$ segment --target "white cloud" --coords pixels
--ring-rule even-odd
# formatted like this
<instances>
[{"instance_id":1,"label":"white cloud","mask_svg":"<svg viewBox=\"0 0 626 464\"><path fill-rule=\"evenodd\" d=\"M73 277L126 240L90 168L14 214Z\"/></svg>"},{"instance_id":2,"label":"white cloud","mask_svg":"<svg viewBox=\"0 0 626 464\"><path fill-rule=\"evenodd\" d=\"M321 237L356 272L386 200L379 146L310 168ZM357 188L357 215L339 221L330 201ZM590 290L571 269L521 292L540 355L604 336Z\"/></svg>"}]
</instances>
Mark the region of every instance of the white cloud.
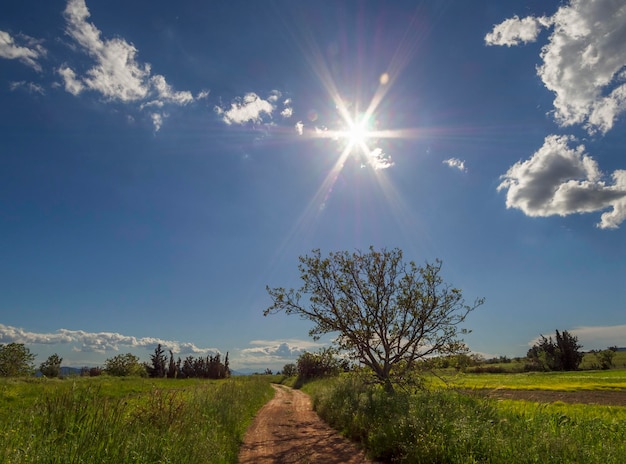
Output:
<instances>
[{"instance_id":1,"label":"white cloud","mask_svg":"<svg viewBox=\"0 0 626 464\"><path fill-rule=\"evenodd\" d=\"M272 90L269 95L267 100L273 103L276 103L282 95L280 91L276 90Z\"/></svg>"},{"instance_id":2,"label":"white cloud","mask_svg":"<svg viewBox=\"0 0 626 464\"><path fill-rule=\"evenodd\" d=\"M67 22L66 32L96 61L96 65L92 67L82 79L82 83L87 87L100 93L107 98L120 100L125 102L140 100L147 96L149 89L150 64L139 64L136 60L137 48L120 38L105 40L101 39L101 32L92 23L86 22L90 15L89 11L84 0L69 0L63 15Z\"/></svg>"},{"instance_id":3,"label":"white cloud","mask_svg":"<svg viewBox=\"0 0 626 464\"><path fill-rule=\"evenodd\" d=\"M15 82L11 82L9 86L11 91L14 91L18 89L23 89L30 93L37 93L41 95L46 94L42 86L38 84L32 82L22 81L17 81Z\"/></svg>"},{"instance_id":4,"label":"white cloud","mask_svg":"<svg viewBox=\"0 0 626 464\"><path fill-rule=\"evenodd\" d=\"M582 349L586 351L594 349L605 349L611 346L626 347L626 324L621 325L605 326L587 326L577 327L567 331L577 337L579 342L582 346ZM539 342L540 337L536 337L528 342L528 346L531 347ZM554 339L555 334L549 332L542 334L546 337L551 337Z\"/></svg>"},{"instance_id":5,"label":"white cloud","mask_svg":"<svg viewBox=\"0 0 626 464\"><path fill-rule=\"evenodd\" d=\"M382 148L376 148L368 153L368 162L375 170L386 169L392 167L394 163L389 155L383 152Z\"/></svg>"},{"instance_id":6,"label":"white cloud","mask_svg":"<svg viewBox=\"0 0 626 464\"><path fill-rule=\"evenodd\" d=\"M151 78L151 85L156 89L159 100L178 104L179 105L185 105L194 101L192 93L188 91L174 91L162 75L156 75Z\"/></svg>"},{"instance_id":7,"label":"white cloud","mask_svg":"<svg viewBox=\"0 0 626 464\"><path fill-rule=\"evenodd\" d=\"M0 57L8 59L16 59L38 71L42 70L41 65L36 61L40 58L46 55L46 49L41 45L39 41L25 35L21 34L17 36L22 44L18 44L15 39L7 32L0 30Z\"/></svg>"},{"instance_id":8,"label":"white cloud","mask_svg":"<svg viewBox=\"0 0 626 464\"><path fill-rule=\"evenodd\" d=\"M445 164L452 168L455 168L463 172L467 172L467 169L465 165L465 161L461 160L457 158L451 158L443 161L443 164Z\"/></svg>"},{"instance_id":9,"label":"white cloud","mask_svg":"<svg viewBox=\"0 0 626 464\"><path fill-rule=\"evenodd\" d=\"M578 337L579 341L583 346L583 349L602 349L611 346L626 347L626 324L621 325L607 326L586 326L574 328L569 332Z\"/></svg>"},{"instance_id":10,"label":"white cloud","mask_svg":"<svg viewBox=\"0 0 626 464\"><path fill-rule=\"evenodd\" d=\"M493 31L485 36L485 41L487 45L504 45L509 46L518 45L522 43L534 42L542 28L549 26L550 20L544 17L537 18L533 17L528 17L521 19L516 15L512 18L508 19L494 27Z\"/></svg>"},{"instance_id":11,"label":"white cloud","mask_svg":"<svg viewBox=\"0 0 626 464\"><path fill-rule=\"evenodd\" d=\"M167 117L167 114L153 113L150 115L153 123L154 128L155 132L158 132L162 126L164 117Z\"/></svg>"},{"instance_id":12,"label":"white cloud","mask_svg":"<svg viewBox=\"0 0 626 464\"><path fill-rule=\"evenodd\" d=\"M271 94L267 101L262 99L255 93L251 92L246 94L243 98L238 98L233 102L228 110L218 106L215 107L216 113L222 117L224 121L229 125L233 123L239 124L243 124L248 122L259 123L263 120L261 115L265 114L271 117L274 107L270 101L274 101L278 98L275 94Z\"/></svg>"},{"instance_id":13,"label":"white cloud","mask_svg":"<svg viewBox=\"0 0 626 464\"><path fill-rule=\"evenodd\" d=\"M194 343L165 340L149 337L140 338L109 332L99 332L95 333L76 330L60 329L53 333L38 333L25 331L24 329L0 324L0 343L7 343L42 344L47 345L68 344L73 346L74 351L103 353L122 349L143 348L152 349L160 343L165 349L170 349L177 354L185 354L217 352L215 348L198 348Z\"/></svg>"},{"instance_id":14,"label":"white cloud","mask_svg":"<svg viewBox=\"0 0 626 464\"><path fill-rule=\"evenodd\" d=\"M612 128L615 121L626 109L626 83L624 77L624 68L626 64L626 8L622 2L611 0L572 0L560 7L551 18L528 17L523 19L513 17L496 26L485 38L487 44L510 45L535 40L539 27L552 25L553 31L541 53L542 63L537 72L547 88L555 93L554 107L556 120L563 125L583 124L590 133L605 133Z\"/></svg>"},{"instance_id":15,"label":"white cloud","mask_svg":"<svg viewBox=\"0 0 626 464\"><path fill-rule=\"evenodd\" d=\"M296 131L299 135L303 135L304 129L304 125L302 121L298 121L295 125L294 127Z\"/></svg>"},{"instance_id":16,"label":"white cloud","mask_svg":"<svg viewBox=\"0 0 626 464\"><path fill-rule=\"evenodd\" d=\"M286 340L254 340L250 342L253 347L240 350L239 355L235 360L240 366L261 366L266 367L275 366L287 363L294 362L300 355L306 351L315 351L326 345L308 340L301 340L290 339Z\"/></svg>"},{"instance_id":17,"label":"white cloud","mask_svg":"<svg viewBox=\"0 0 626 464\"><path fill-rule=\"evenodd\" d=\"M208 98L210 91L208 90L201 90L196 96L196 100L200 100Z\"/></svg>"},{"instance_id":18,"label":"white cloud","mask_svg":"<svg viewBox=\"0 0 626 464\"><path fill-rule=\"evenodd\" d=\"M66 66L63 66L56 71L63 78L64 82L65 90L75 96L79 94L83 91L85 87L80 80L77 79L74 71L70 68Z\"/></svg>"},{"instance_id":19,"label":"white cloud","mask_svg":"<svg viewBox=\"0 0 626 464\"><path fill-rule=\"evenodd\" d=\"M571 149L569 143L574 141L573 137L551 135L545 138L544 145L528 160L516 163L502 177L498 190L507 189L506 202L507 207L520 209L529 216L538 216L542 217L556 215L565 216L570 214L593 212L613 208L601 216L600 228L616 228L626 217L626 171L615 171L612 176L613 184L609 185L605 182L595 160L585 153L585 147L581 145Z\"/></svg>"},{"instance_id":20,"label":"white cloud","mask_svg":"<svg viewBox=\"0 0 626 464\"><path fill-rule=\"evenodd\" d=\"M552 32L541 52L542 63L536 70L545 86L554 93L554 117L561 126L581 125L591 134L603 134L612 129L618 117L626 111L626 8L623 2L611 0L571 0L562 4L552 17L528 17L521 20L516 16L496 26L485 38L487 44L510 45L536 40L540 27L552 27ZM602 176L595 160L585 153L582 145L573 150L567 146L573 139L562 136L548 136L542 148L526 161L517 163L509 169L498 189L507 189L507 207L520 209L529 216L563 215L612 209L601 216L599 228L617 228L626 218L626 170L616 170L609 176Z\"/></svg>"},{"instance_id":21,"label":"white cloud","mask_svg":"<svg viewBox=\"0 0 626 464\"><path fill-rule=\"evenodd\" d=\"M66 91L76 96L87 89L98 92L107 99L120 101L126 103L144 101L139 107L140 110L150 107L162 108L165 104L186 105L194 101L192 93L188 91L175 91L161 74L152 75L150 64L137 61L137 50L134 45L120 38L102 39L100 30L93 24L86 20L91 16L84 0L69 0L63 15L67 21L66 32L96 63L84 75L80 76L65 64L56 71L62 76ZM151 113L151 118L156 131L160 129L164 114ZM207 90L198 93L198 98L206 98L208 94Z\"/></svg>"},{"instance_id":22,"label":"white cloud","mask_svg":"<svg viewBox=\"0 0 626 464\"><path fill-rule=\"evenodd\" d=\"M293 109L289 107L282 109L281 113L280 113L283 118L290 118L293 114Z\"/></svg>"}]
</instances>

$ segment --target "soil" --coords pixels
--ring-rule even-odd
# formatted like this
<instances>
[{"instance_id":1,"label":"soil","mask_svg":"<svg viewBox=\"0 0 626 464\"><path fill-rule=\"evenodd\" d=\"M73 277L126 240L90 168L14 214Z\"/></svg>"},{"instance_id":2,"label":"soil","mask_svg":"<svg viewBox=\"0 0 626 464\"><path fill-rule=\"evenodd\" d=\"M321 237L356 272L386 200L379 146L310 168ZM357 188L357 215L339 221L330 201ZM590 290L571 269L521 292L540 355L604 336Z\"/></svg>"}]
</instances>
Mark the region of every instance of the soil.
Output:
<instances>
[{"instance_id":1,"label":"soil","mask_svg":"<svg viewBox=\"0 0 626 464\"><path fill-rule=\"evenodd\" d=\"M272 385L275 390L275 396L259 412L246 433L239 457L239 463L262 464L318 463L331 464L341 464L372 463L358 446L343 437L321 420L313 410L309 396L302 392L282 385ZM471 395L479 395L499 399L509 399L548 403L559 402L619 406L626 407L626 391L579 391L571 392L536 390L510 390L502 389L486 390L465 391Z\"/></svg>"},{"instance_id":2,"label":"soil","mask_svg":"<svg viewBox=\"0 0 626 464\"><path fill-rule=\"evenodd\" d=\"M275 390L275 396L260 410L246 433L239 457L239 463L269 464L309 463L342 464L371 463L356 445L343 437L319 418L312 408L309 396L302 392L280 385L272 385Z\"/></svg>"},{"instance_id":3,"label":"soil","mask_svg":"<svg viewBox=\"0 0 626 464\"><path fill-rule=\"evenodd\" d=\"M619 406L626 407L626 391L601 391L597 390L591 391L575 391L571 392L538 390L514 390L500 389L486 390L474 390L467 393L483 395L491 398L502 399L522 400L545 403L561 402L568 403L590 404L612 406Z\"/></svg>"}]
</instances>

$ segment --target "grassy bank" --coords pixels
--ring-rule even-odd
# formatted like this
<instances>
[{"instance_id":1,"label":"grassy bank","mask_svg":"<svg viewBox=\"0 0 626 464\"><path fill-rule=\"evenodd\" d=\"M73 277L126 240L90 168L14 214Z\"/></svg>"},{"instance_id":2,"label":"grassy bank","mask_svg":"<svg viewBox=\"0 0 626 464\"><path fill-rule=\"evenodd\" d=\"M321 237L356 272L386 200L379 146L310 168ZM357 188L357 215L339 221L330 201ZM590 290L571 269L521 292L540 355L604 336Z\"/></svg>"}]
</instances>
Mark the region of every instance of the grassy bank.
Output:
<instances>
[{"instance_id":1,"label":"grassy bank","mask_svg":"<svg viewBox=\"0 0 626 464\"><path fill-rule=\"evenodd\" d=\"M373 458L387 462L424 463L555 463L572 462L605 464L626 462L626 408L556 404L546 405L516 401L497 401L472 397L443 389L413 393L399 392L391 396L374 386L367 386L354 379L345 378L315 382L306 385L304 389L312 395L315 408L325 420L349 437L361 442Z\"/></svg>"},{"instance_id":2,"label":"grassy bank","mask_svg":"<svg viewBox=\"0 0 626 464\"><path fill-rule=\"evenodd\" d=\"M98 378L58 380L34 379L22 380L5 380L0 383L0 462L11 463L211 463L236 463L238 449L246 429L255 413L273 394L268 378L261 376L250 376L217 381Z\"/></svg>"}]
</instances>

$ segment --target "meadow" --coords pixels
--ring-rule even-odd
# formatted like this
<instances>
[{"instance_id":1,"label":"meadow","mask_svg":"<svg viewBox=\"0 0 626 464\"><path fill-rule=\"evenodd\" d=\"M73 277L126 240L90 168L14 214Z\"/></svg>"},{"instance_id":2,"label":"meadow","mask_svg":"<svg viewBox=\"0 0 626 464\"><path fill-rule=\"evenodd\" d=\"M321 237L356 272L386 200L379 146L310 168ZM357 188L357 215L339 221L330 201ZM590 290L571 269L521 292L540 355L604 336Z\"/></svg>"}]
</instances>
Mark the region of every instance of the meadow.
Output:
<instances>
[{"instance_id":1,"label":"meadow","mask_svg":"<svg viewBox=\"0 0 626 464\"><path fill-rule=\"evenodd\" d=\"M312 396L314 406L321 417L345 435L361 444L376 461L384 462L423 463L554 463L571 462L607 464L626 462L626 407L490 399L466 392L486 389L572 391L616 391L626 393L626 369L553 373L461 374L447 375L445 384L436 376L427 379L427 389L419 391L398 391L393 396L354 375L316 380L304 384L303 390ZM92 378L47 379L43 378L0 379L0 463L235 463L244 433L258 409L273 396L270 382L281 380L276 376L247 376L215 381L194 379L176 380L100 376Z\"/></svg>"},{"instance_id":2,"label":"meadow","mask_svg":"<svg viewBox=\"0 0 626 464\"><path fill-rule=\"evenodd\" d=\"M464 374L452 377L444 389L438 376L429 380L431 388L423 391L399 391L393 396L387 395L378 387L350 377L320 380L306 384L303 389L312 396L315 409L322 418L351 439L358 441L375 460L386 462L421 463L560 463L567 462L609 464L626 463L626 407L556 403L539 403L526 401L489 399L457 390L490 388L559 390L565 391L614 389L626 393L626 370L589 372L509 374Z\"/></svg>"},{"instance_id":3,"label":"meadow","mask_svg":"<svg viewBox=\"0 0 626 464\"><path fill-rule=\"evenodd\" d=\"M262 376L237 377L219 381L127 378L103 377L94 378L52 379L0 379L0 462L9 463L234 463L245 431L258 409L273 396L269 378Z\"/></svg>"}]
</instances>

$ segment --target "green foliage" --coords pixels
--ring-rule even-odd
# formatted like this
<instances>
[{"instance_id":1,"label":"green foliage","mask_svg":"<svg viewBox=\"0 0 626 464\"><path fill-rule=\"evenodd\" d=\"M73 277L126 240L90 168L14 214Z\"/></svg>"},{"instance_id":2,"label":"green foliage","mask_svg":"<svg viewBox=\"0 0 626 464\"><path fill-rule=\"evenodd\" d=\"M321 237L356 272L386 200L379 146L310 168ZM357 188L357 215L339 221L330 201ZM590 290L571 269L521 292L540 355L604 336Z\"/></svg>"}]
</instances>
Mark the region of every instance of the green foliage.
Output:
<instances>
[{"instance_id":1,"label":"green foliage","mask_svg":"<svg viewBox=\"0 0 626 464\"><path fill-rule=\"evenodd\" d=\"M176 377L183 378L224 379L230 377L230 373L228 355L227 352L223 362L220 353L216 353L215 355L210 355L206 357L200 357L196 358L189 356L184 360L181 368L179 363L179 371Z\"/></svg>"},{"instance_id":2,"label":"green foliage","mask_svg":"<svg viewBox=\"0 0 626 464\"><path fill-rule=\"evenodd\" d=\"M244 434L258 409L273 396L268 378L256 376L235 378L222 381L211 381L103 377L94 378L78 378L72 381L41 379L27 383L0 383L3 394L0 407L0 462L13 463L81 463L88 464L111 463L236 463L238 450ZM6 401L6 395L16 398L13 402Z\"/></svg>"},{"instance_id":3,"label":"green foliage","mask_svg":"<svg viewBox=\"0 0 626 464\"><path fill-rule=\"evenodd\" d=\"M298 357L297 362L297 371L298 375L301 380L306 380L314 378L320 378L338 375L342 369L342 363L336 358L332 349L326 348L327 349L322 349L316 353L305 352Z\"/></svg>"},{"instance_id":4,"label":"green foliage","mask_svg":"<svg viewBox=\"0 0 626 464\"><path fill-rule=\"evenodd\" d=\"M598 367L603 370L608 370L614 366L614 359L616 355L616 350L608 349L600 351L594 353L597 359L598 363Z\"/></svg>"},{"instance_id":5,"label":"green foliage","mask_svg":"<svg viewBox=\"0 0 626 464\"><path fill-rule=\"evenodd\" d=\"M378 386L365 384L354 376L314 382L305 386L305 390L312 394L314 407L322 418L351 438L360 441L372 458L384 462L423 463L509 463L513 462L540 463L584 462L592 464L623 463L626 456L626 414L616 414L615 408L590 406L590 413L582 413L567 405L546 407L520 402L522 406L513 407L511 402L504 403L461 394L451 390L422 390L411 393L404 392L388 393Z\"/></svg>"},{"instance_id":6,"label":"green foliage","mask_svg":"<svg viewBox=\"0 0 626 464\"><path fill-rule=\"evenodd\" d=\"M282 370L282 375L288 377L296 376L298 371L296 365L292 363L289 363L284 366Z\"/></svg>"},{"instance_id":7,"label":"green foliage","mask_svg":"<svg viewBox=\"0 0 626 464\"><path fill-rule=\"evenodd\" d=\"M368 252L337 252L323 258L319 250L314 250L311 256L300 257L299 272L304 285L298 290L266 287L274 303L263 313L267 315L283 311L287 314L296 314L314 323L309 335L317 338L326 333L337 333L336 345L371 370L375 377L389 391L393 391L393 383L400 383L419 366L417 361L436 355L449 355L464 351L465 346L457 336L464 331L458 328L469 313L484 302L483 298L476 300L473 305L465 305L461 290L446 284L440 274L442 265L441 261L419 267L413 262L405 263L400 249L375 251L371 246Z\"/></svg>"},{"instance_id":8,"label":"green foliage","mask_svg":"<svg viewBox=\"0 0 626 464\"><path fill-rule=\"evenodd\" d=\"M56 353L49 356L45 361L40 364L40 372L45 376L51 378L59 377L60 375L62 359Z\"/></svg>"},{"instance_id":9,"label":"green foliage","mask_svg":"<svg viewBox=\"0 0 626 464\"><path fill-rule=\"evenodd\" d=\"M577 370L582 361L584 355L579 349L583 347L578 342L577 337L572 335L565 331L562 334L556 329L556 339L553 341L552 337L547 338L541 335L540 340L528 351L527 356L531 363L530 368L537 366L543 370L551 370L564 371Z\"/></svg>"},{"instance_id":10,"label":"green foliage","mask_svg":"<svg viewBox=\"0 0 626 464\"><path fill-rule=\"evenodd\" d=\"M146 369L149 377L156 378L164 378L167 372L166 368L166 364L167 360L165 354L165 352L160 344L158 344L154 352L150 357L151 363L146 365Z\"/></svg>"},{"instance_id":11,"label":"green foliage","mask_svg":"<svg viewBox=\"0 0 626 464\"><path fill-rule=\"evenodd\" d=\"M0 343L0 377L12 377L29 376L34 373L34 366L33 362L35 357L25 345L21 343L10 343L6 345Z\"/></svg>"},{"instance_id":12,"label":"green foliage","mask_svg":"<svg viewBox=\"0 0 626 464\"><path fill-rule=\"evenodd\" d=\"M147 373L144 365L140 363L138 357L130 353L117 355L105 361L105 367L104 371L109 375L122 377L127 376L136 376L145 377Z\"/></svg>"}]
</instances>

